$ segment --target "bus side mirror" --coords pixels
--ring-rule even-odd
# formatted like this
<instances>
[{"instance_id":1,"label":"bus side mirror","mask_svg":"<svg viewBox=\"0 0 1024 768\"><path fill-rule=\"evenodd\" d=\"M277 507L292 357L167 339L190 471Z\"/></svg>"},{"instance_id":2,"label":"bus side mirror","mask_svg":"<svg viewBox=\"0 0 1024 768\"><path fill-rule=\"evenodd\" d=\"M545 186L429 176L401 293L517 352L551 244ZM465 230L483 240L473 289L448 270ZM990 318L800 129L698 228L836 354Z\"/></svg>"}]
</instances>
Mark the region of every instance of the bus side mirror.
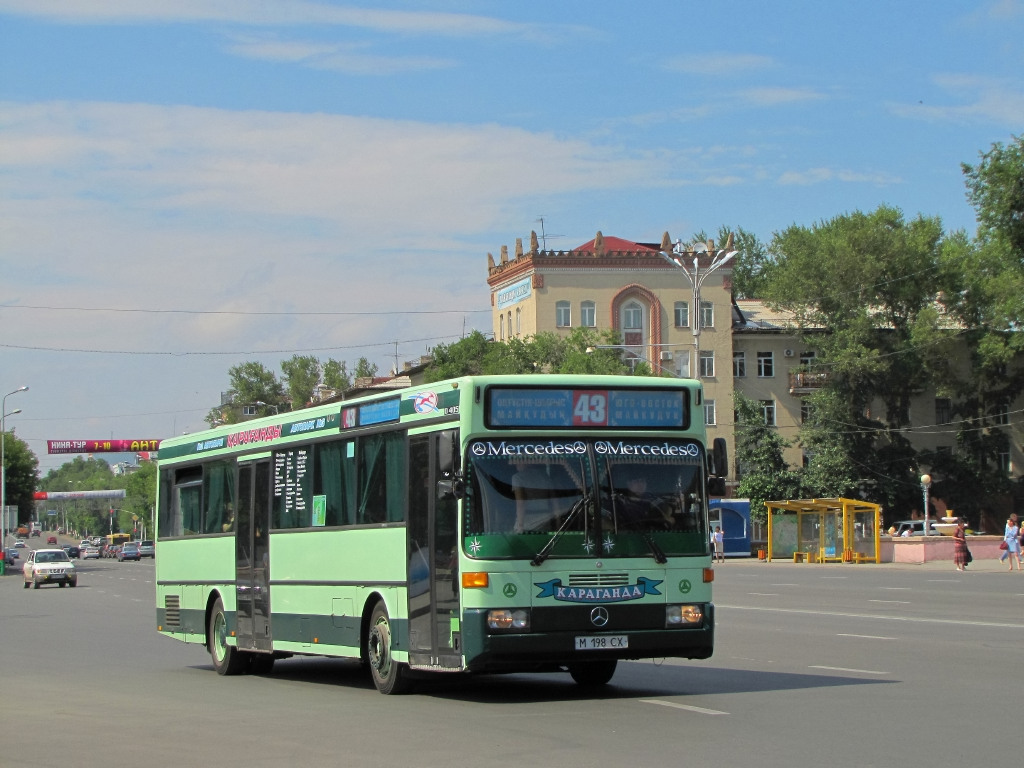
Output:
<instances>
[{"instance_id":1,"label":"bus side mirror","mask_svg":"<svg viewBox=\"0 0 1024 768\"><path fill-rule=\"evenodd\" d=\"M460 468L459 461L459 443L457 430L445 430L440 433L438 443L438 454L439 469L442 475L447 477L451 477L458 473Z\"/></svg>"},{"instance_id":2,"label":"bus side mirror","mask_svg":"<svg viewBox=\"0 0 1024 768\"><path fill-rule=\"evenodd\" d=\"M448 478L437 481L437 496L438 500L460 499L464 497L465 488L464 483L460 478Z\"/></svg>"},{"instance_id":3,"label":"bus side mirror","mask_svg":"<svg viewBox=\"0 0 1024 768\"><path fill-rule=\"evenodd\" d=\"M724 438L714 438L711 452L708 456L708 474L707 487L709 496L724 496L726 491L725 486L725 478L728 472L727 444Z\"/></svg>"},{"instance_id":4,"label":"bus side mirror","mask_svg":"<svg viewBox=\"0 0 1024 768\"><path fill-rule=\"evenodd\" d=\"M714 474L724 480L728 473L727 441L720 437L713 440L712 453L714 464Z\"/></svg>"}]
</instances>

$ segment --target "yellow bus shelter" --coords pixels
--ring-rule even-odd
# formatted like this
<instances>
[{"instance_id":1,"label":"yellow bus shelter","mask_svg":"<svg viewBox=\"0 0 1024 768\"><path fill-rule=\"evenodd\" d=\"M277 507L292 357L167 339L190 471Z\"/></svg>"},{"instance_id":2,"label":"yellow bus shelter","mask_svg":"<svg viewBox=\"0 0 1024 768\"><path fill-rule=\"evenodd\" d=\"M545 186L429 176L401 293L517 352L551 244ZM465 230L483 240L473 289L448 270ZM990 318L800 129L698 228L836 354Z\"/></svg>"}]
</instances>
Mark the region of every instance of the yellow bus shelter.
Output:
<instances>
[{"instance_id":1,"label":"yellow bus shelter","mask_svg":"<svg viewBox=\"0 0 1024 768\"><path fill-rule=\"evenodd\" d=\"M880 562L880 537L881 505L844 498L764 501L768 514L767 537L767 560L792 558L796 562Z\"/></svg>"}]
</instances>

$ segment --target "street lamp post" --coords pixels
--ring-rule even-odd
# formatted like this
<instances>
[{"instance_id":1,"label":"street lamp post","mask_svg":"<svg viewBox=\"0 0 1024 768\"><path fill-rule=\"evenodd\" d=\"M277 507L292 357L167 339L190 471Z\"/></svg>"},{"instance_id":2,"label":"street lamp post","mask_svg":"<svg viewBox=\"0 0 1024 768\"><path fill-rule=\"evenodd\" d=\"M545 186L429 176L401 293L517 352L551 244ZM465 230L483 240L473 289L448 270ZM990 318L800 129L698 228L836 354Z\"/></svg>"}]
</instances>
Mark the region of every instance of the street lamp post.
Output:
<instances>
[{"instance_id":1,"label":"street lamp post","mask_svg":"<svg viewBox=\"0 0 1024 768\"><path fill-rule=\"evenodd\" d=\"M924 536L930 535L929 514L929 492L932 481L932 477L926 473L921 476L920 480L923 493L924 513Z\"/></svg>"},{"instance_id":2,"label":"street lamp post","mask_svg":"<svg viewBox=\"0 0 1024 768\"><path fill-rule=\"evenodd\" d=\"M0 403L0 549L6 545L6 524L7 520L6 509L6 475L4 451L5 441L5 422L6 416L20 413L22 409L17 409L8 414L6 410L6 399L11 395L28 390L29 386L23 386L4 395Z\"/></svg>"},{"instance_id":3,"label":"street lamp post","mask_svg":"<svg viewBox=\"0 0 1024 768\"><path fill-rule=\"evenodd\" d=\"M677 240L673 246L671 255L663 251L659 251L660 255L670 264L680 270L691 284L693 298L692 321L692 329L694 352L694 365L697 369L695 378L699 378L699 338L702 324L701 309L701 287L708 276L736 256L739 252L732 249L733 240L731 234L726 243L726 249L713 250L713 241L708 240L708 244L700 243L689 246ZM699 262L700 254L706 254L710 259L710 263L702 268ZM692 263L689 268L683 261L684 256L692 256Z\"/></svg>"}]
</instances>

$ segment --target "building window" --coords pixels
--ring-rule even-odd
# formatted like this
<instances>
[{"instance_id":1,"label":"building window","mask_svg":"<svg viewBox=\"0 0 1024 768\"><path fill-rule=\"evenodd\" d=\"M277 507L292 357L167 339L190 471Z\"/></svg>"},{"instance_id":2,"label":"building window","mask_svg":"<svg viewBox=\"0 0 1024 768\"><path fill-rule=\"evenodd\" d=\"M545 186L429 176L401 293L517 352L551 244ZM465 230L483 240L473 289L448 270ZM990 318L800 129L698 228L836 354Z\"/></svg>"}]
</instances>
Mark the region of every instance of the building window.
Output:
<instances>
[{"instance_id":1,"label":"building window","mask_svg":"<svg viewBox=\"0 0 1024 768\"><path fill-rule=\"evenodd\" d=\"M707 425L716 425L716 405L714 399L706 399L704 403L705 421Z\"/></svg>"},{"instance_id":2,"label":"building window","mask_svg":"<svg viewBox=\"0 0 1024 768\"><path fill-rule=\"evenodd\" d=\"M556 304L556 327L571 327L571 307L569 301L558 301Z\"/></svg>"},{"instance_id":3,"label":"building window","mask_svg":"<svg viewBox=\"0 0 1024 768\"><path fill-rule=\"evenodd\" d=\"M809 370L814 363L816 355L815 351L805 351L800 353L800 365L806 369Z\"/></svg>"},{"instance_id":4,"label":"building window","mask_svg":"<svg viewBox=\"0 0 1024 768\"><path fill-rule=\"evenodd\" d=\"M996 426L1008 426L1010 423L1010 412L1008 403L1003 403L996 406L993 410L993 420Z\"/></svg>"},{"instance_id":5,"label":"building window","mask_svg":"<svg viewBox=\"0 0 1024 768\"><path fill-rule=\"evenodd\" d=\"M594 301L585 301L581 303L580 312L580 325L586 327L596 327L596 306Z\"/></svg>"},{"instance_id":6,"label":"building window","mask_svg":"<svg viewBox=\"0 0 1024 768\"><path fill-rule=\"evenodd\" d=\"M676 328L689 327L689 302L685 301L677 301L674 305L674 324Z\"/></svg>"},{"instance_id":7,"label":"building window","mask_svg":"<svg viewBox=\"0 0 1024 768\"><path fill-rule=\"evenodd\" d=\"M715 376L714 363L714 351L700 351L699 356L699 374L701 378L712 378Z\"/></svg>"},{"instance_id":8,"label":"building window","mask_svg":"<svg viewBox=\"0 0 1024 768\"><path fill-rule=\"evenodd\" d=\"M733 356L733 376L739 378L745 377L745 352L741 351L734 351Z\"/></svg>"},{"instance_id":9,"label":"building window","mask_svg":"<svg viewBox=\"0 0 1024 768\"><path fill-rule=\"evenodd\" d=\"M254 417L258 415L257 409L257 405L243 405L242 408L242 415L245 417Z\"/></svg>"},{"instance_id":10,"label":"building window","mask_svg":"<svg viewBox=\"0 0 1024 768\"><path fill-rule=\"evenodd\" d=\"M765 378L774 377L774 359L773 352L757 352L758 377Z\"/></svg>"},{"instance_id":11,"label":"building window","mask_svg":"<svg viewBox=\"0 0 1024 768\"><path fill-rule=\"evenodd\" d=\"M677 371L677 375L681 378L690 378L690 359L689 350L676 353Z\"/></svg>"},{"instance_id":12,"label":"building window","mask_svg":"<svg viewBox=\"0 0 1024 768\"><path fill-rule=\"evenodd\" d=\"M714 306L712 302L706 302L702 301L700 309L701 311L701 328L714 328Z\"/></svg>"},{"instance_id":13,"label":"building window","mask_svg":"<svg viewBox=\"0 0 1024 768\"><path fill-rule=\"evenodd\" d=\"M936 398L935 403L935 420L936 424L949 424L953 421L952 414L952 404L950 398Z\"/></svg>"},{"instance_id":14,"label":"building window","mask_svg":"<svg viewBox=\"0 0 1024 768\"><path fill-rule=\"evenodd\" d=\"M801 403L801 424L806 424L812 421L814 413L812 404L803 400Z\"/></svg>"},{"instance_id":15,"label":"building window","mask_svg":"<svg viewBox=\"0 0 1024 768\"><path fill-rule=\"evenodd\" d=\"M504 314L500 314L499 317L499 340L504 341L505 337Z\"/></svg>"},{"instance_id":16,"label":"building window","mask_svg":"<svg viewBox=\"0 0 1024 768\"><path fill-rule=\"evenodd\" d=\"M513 332L512 313L510 309L507 316L508 330L508 337L511 339L513 336Z\"/></svg>"},{"instance_id":17,"label":"building window","mask_svg":"<svg viewBox=\"0 0 1024 768\"><path fill-rule=\"evenodd\" d=\"M765 426L776 426L776 406L774 401L770 400L761 400L760 404L764 420Z\"/></svg>"},{"instance_id":18,"label":"building window","mask_svg":"<svg viewBox=\"0 0 1024 768\"><path fill-rule=\"evenodd\" d=\"M1000 470L1008 474L1012 472L1012 465L1009 452L1000 452L997 458Z\"/></svg>"},{"instance_id":19,"label":"building window","mask_svg":"<svg viewBox=\"0 0 1024 768\"><path fill-rule=\"evenodd\" d=\"M622 320L623 340L625 345L638 347L643 345L644 341L643 336L643 308L638 302L632 301L622 308L621 314Z\"/></svg>"},{"instance_id":20,"label":"building window","mask_svg":"<svg viewBox=\"0 0 1024 768\"><path fill-rule=\"evenodd\" d=\"M521 308L516 308L516 334L517 336L521 334Z\"/></svg>"}]
</instances>

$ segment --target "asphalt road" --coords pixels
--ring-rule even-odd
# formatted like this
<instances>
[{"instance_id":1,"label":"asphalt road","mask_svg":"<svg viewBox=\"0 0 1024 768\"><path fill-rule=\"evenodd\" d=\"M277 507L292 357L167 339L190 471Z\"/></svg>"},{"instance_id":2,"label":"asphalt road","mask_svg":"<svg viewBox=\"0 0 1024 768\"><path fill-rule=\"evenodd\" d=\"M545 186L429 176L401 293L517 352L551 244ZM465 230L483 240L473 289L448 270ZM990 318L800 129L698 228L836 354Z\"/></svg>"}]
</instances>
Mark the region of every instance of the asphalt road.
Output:
<instances>
[{"instance_id":1,"label":"asphalt road","mask_svg":"<svg viewBox=\"0 0 1024 768\"><path fill-rule=\"evenodd\" d=\"M247 766L344 766L390 764L422 768L509 765L574 767L671 765L772 766L950 766L972 762L1019 764L1022 753L1022 661L1024 657L1024 576L978 562L964 575L947 566L805 565L730 561L716 570L717 650L712 660L622 663L610 687L598 694L581 692L566 675L480 677L446 676L422 685L412 696L381 696L357 664L325 659L279 660L271 676L223 678L214 673L204 650L156 635L153 601L154 563L81 560L78 588L22 589L19 574L0 578L0 766Z\"/></svg>"}]
</instances>

